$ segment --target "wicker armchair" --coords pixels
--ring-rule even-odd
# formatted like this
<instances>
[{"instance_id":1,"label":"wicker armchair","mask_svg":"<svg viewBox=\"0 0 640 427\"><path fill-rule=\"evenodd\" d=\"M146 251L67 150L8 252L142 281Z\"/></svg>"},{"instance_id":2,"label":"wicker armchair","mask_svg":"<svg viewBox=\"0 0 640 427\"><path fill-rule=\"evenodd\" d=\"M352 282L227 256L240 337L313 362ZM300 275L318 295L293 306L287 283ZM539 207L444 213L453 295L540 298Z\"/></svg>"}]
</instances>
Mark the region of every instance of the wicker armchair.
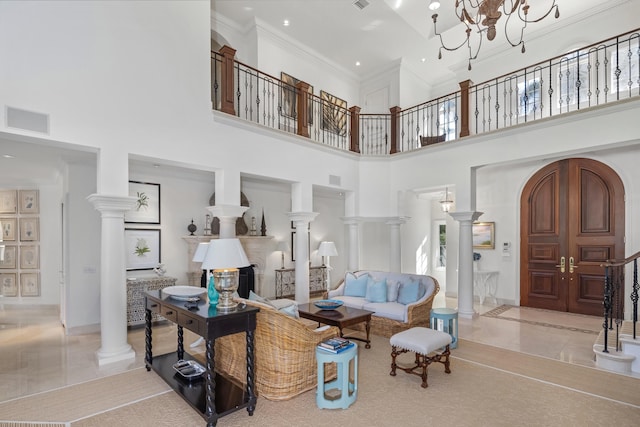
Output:
<instances>
[{"instance_id":1,"label":"wicker armchair","mask_svg":"<svg viewBox=\"0 0 640 427\"><path fill-rule=\"evenodd\" d=\"M255 383L258 396L271 400L287 400L316 387L317 383L317 367L315 353L317 344L328 338L338 336L339 330L334 326L322 331L316 331L303 319L295 319L263 303L242 299L246 304L259 307L255 335ZM246 385L246 341L245 334L235 334L216 339L215 348L216 370ZM335 365L329 365L325 371L327 380L335 377Z\"/></svg>"}]
</instances>

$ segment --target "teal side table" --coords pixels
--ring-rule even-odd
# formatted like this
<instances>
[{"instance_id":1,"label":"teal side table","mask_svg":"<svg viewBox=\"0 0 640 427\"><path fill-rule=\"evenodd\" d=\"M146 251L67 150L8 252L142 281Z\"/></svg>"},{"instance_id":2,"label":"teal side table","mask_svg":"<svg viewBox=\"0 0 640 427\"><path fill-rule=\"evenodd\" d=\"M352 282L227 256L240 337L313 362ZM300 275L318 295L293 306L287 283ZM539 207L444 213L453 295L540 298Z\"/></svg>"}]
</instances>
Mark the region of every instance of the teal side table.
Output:
<instances>
[{"instance_id":1,"label":"teal side table","mask_svg":"<svg viewBox=\"0 0 640 427\"><path fill-rule=\"evenodd\" d=\"M453 349L457 348L458 338L458 314L457 310L448 308L435 308L431 310L430 319L430 324L431 328L437 330L449 333L452 338L452 342L449 347Z\"/></svg>"},{"instance_id":2,"label":"teal side table","mask_svg":"<svg viewBox=\"0 0 640 427\"><path fill-rule=\"evenodd\" d=\"M347 409L350 405L354 403L357 397L358 363L358 355L357 357L358 346L354 344L352 348L343 351L342 353L335 354L316 347L316 352L318 379L316 396L316 400L318 408L334 409L338 408ZM325 363L331 363L335 361L337 368L337 379L324 384L324 371ZM353 376L350 378L350 367L353 367Z\"/></svg>"}]
</instances>

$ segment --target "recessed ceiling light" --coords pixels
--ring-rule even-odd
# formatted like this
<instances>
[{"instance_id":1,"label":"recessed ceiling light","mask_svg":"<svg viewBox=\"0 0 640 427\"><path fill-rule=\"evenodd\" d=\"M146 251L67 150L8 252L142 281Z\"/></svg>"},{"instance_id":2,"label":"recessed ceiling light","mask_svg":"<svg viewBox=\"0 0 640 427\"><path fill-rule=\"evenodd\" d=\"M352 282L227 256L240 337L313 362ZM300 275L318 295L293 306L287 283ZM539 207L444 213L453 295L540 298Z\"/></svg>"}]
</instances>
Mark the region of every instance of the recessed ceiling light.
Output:
<instances>
[{"instance_id":1,"label":"recessed ceiling light","mask_svg":"<svg viewBox=\"0 0 640 427\"><path fill-rule=\"evenodd\" d=\"M421 62L424 62L422 63L426 62L426 58L421 58Z\"/></svg>"},{"instance_id":2,"label":"recessed ceiling light","mask_svg":"<svg viewBox=\"0 0 640 427\"><path fill-rule=\"evenodd\" d=\"M290 25L290 21L287 19L286 18L283 22L284 27L285 26L289 26Z\"/></svg>"},{"instance_id":3,"label":"recessed ceiling light","mask_svg":"<svg viewBox=\"0 0 640 427\"><path fill-rule=\"evenodd\" d=\"M358 61L356 61L355 65L358 66L360 66L362 64Z\"/></svg>"},{"instance_id":4,"label":"recessed ceiling light","mask_svg":"<svg viewBox=\"0 0 640 427\"><path fill-rule=\"evenodd\" d=\"M3 154L2 156L3 158L12 159L10 158L15 158L15 156L8 154Z\"/></svg>"}]
</instances>

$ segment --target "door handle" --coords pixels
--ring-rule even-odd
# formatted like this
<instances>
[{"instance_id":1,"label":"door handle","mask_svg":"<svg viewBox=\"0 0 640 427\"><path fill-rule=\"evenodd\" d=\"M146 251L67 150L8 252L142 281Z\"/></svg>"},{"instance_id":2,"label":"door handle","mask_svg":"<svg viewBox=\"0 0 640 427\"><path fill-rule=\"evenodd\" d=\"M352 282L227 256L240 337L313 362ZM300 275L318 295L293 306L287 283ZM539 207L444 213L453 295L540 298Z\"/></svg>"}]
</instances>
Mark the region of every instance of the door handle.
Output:
<instances>
[{"instance_id":1,"label":"door handle","mask_svg":"<svg viewBox=\"0 0 640 427\"><path fill-rule=\"evenodd\" d=\"M574 265L574 259L575 258L571 257L569 259L569 272L572 273L575 271L573 270L578 268L578 266Z\"/></svg>"},{"instance_id":2,"label":"door handle","mask_svg":"<svg viewBox=\"0 0 640 427\"><path fill-rule=\"evenodd\" d=\"M564 256L560 258L560 264L555 266L560 268L560 272L563 273L565 272L565 258Z\"/></svg>"}]
</instances>

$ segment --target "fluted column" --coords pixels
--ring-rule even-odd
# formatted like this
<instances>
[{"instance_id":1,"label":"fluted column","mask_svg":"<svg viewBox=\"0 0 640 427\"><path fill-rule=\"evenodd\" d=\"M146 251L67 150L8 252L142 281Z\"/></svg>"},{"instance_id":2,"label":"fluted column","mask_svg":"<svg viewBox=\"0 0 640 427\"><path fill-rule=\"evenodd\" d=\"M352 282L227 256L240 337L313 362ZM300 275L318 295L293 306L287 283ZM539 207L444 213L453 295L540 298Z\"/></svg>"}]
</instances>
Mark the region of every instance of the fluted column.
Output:
<instances>
[{"instance_id":1,"label":"fluted column","mask_svg":"<svg viewBox=\"0 0 640 427\"><path fill-rule=\"evenodd\" d=\"M458 277L458 310L459 316L467 318L473 318L478 315L473 306L474 297L473 290L473 243L472 226L473 222L479 218L482 212L454 212L449 214L459 223L459 254Z\"/></svg>"},{"instance_id":2,"label":"fluted column","mask_svg":"<svg viewBox=\"0 0 640 427\"><path fill-rule=\"evenodd\" d=\"M207 207L207 208L213 217L218 217L220 221L220 225L219 238L223 239L226 238L236 238L236 231L235 226L237 219L241 217L248 208L244 206L230 205L216 205Z\"/></svg>"},{"instance_id":3,"label":"fluted column","mask_svg":"<svg viewBox=\"0 0 640 427\"><path fill-rule=\"evenodd\" d=\"M287 214L292 222L293 221L296 229L295 238L295 299L297 303L309 303L309 258L309 223L314 220L318 214L314 212L291 212Z\"/></svg>"},{"instance_id":4,"label":"fluted column","mask_svg":"<svg viewBox=\"0 0 640 427\"><path fill-rule=\"evenodd\" d=\"M400 226L406 222L406 218L400 217L391 219L385 222L390 228L390 271L397 272L401 272L401 241Z\"/></svg>"},{"instance_id":5,"label":"fluted column","mask_svg":"<svg viewBox=\"0 0 640 427\"><path fill-rule=\"evenodd\" d=\"M348 241L349 243L348 248L347 271L357 271L359 268L359 244L360 246L359 238L360 220L353 218L343 218L344 225L347 225L348 231Z\"/></svg>"},{"instance_id":6,"label":"fluted column","mask_svg":"<svg viewBox=\"0 0 640 427\"><path fill-rule=\"evenodd\" d=\"M92 194L86 198L101 214L101 250L100 283L101 347L97 352L98 366L110 363L135 358L135 353L127 341L127 311L126 266L124 249L125 245L124 234L124 213L135 206L136 197L105 196L98 194Z\"/></svg>"}]
</instances>

